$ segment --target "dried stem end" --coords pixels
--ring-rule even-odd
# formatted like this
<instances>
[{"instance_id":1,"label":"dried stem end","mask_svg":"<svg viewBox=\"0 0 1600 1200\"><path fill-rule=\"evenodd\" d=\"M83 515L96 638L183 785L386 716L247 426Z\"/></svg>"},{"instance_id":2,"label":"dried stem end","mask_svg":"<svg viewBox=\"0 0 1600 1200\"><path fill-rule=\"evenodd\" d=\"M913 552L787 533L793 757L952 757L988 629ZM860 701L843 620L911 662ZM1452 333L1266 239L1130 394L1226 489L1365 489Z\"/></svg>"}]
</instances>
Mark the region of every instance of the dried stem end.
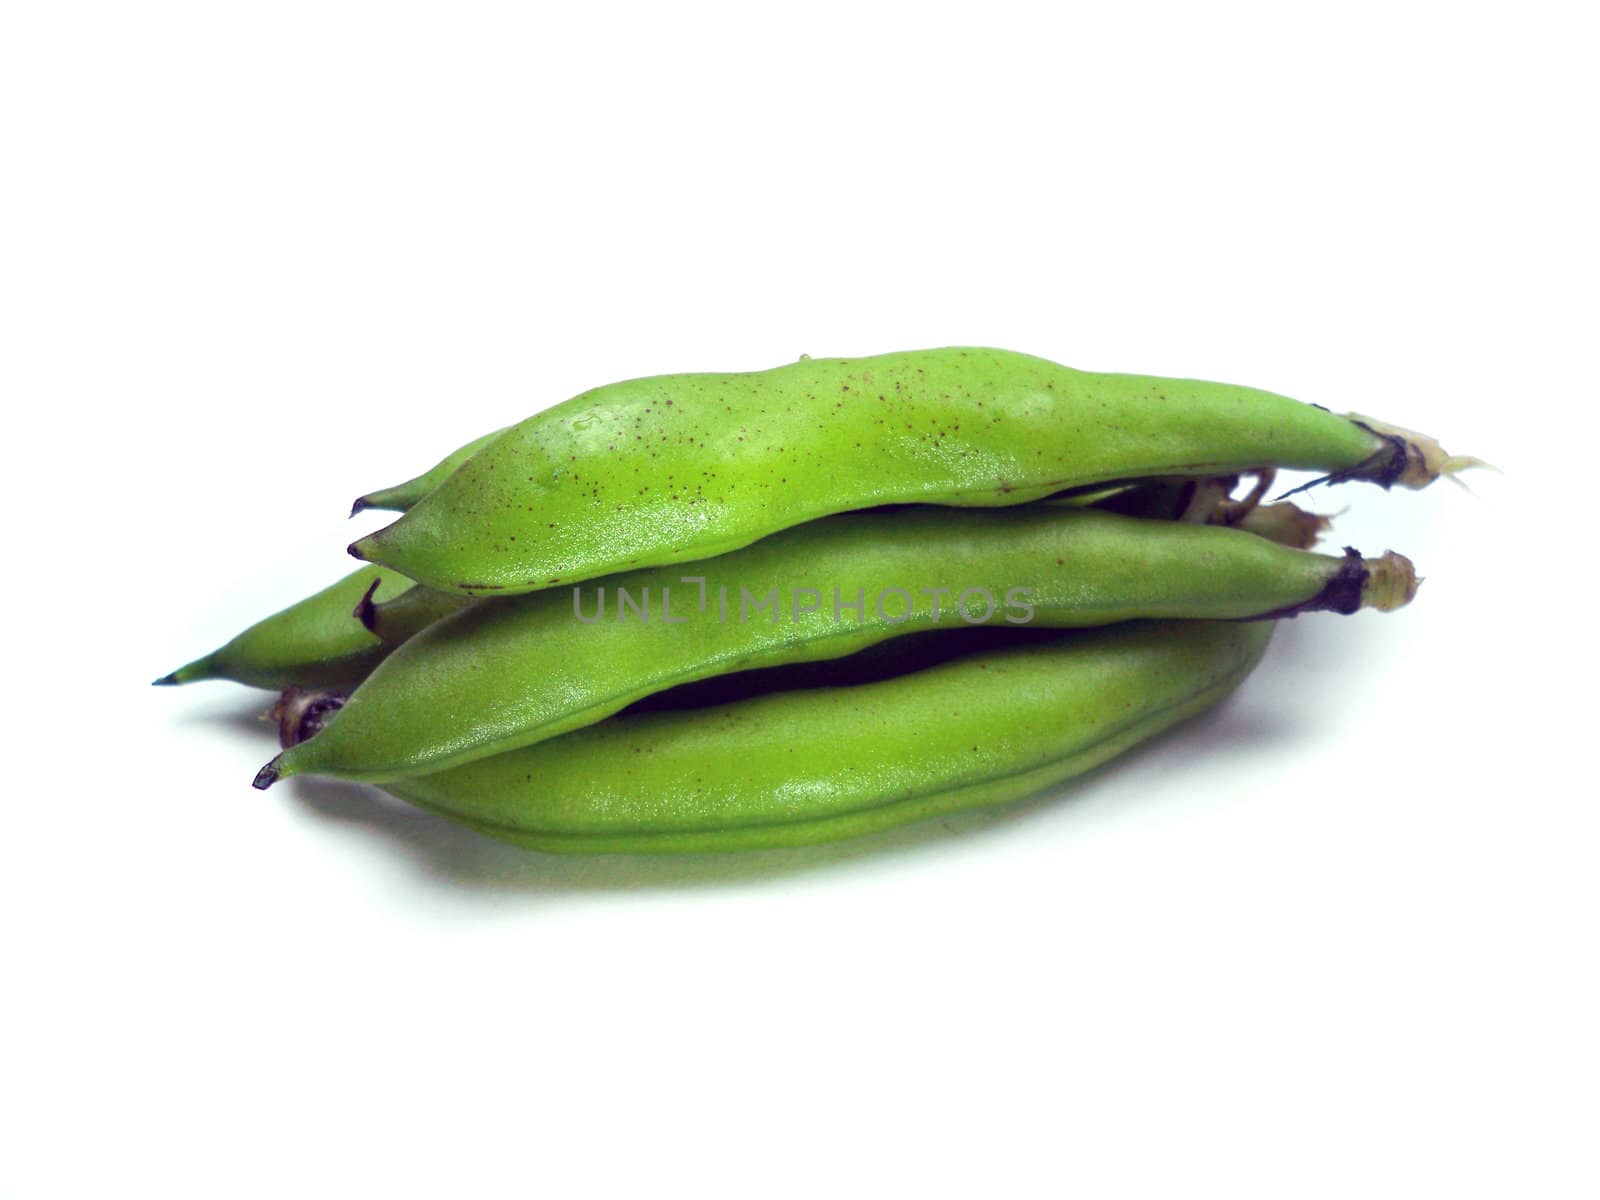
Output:
<instances>
[{"instance_id":1,"label":"dried stem end","mask_svg":"<svg viewBox=\"0 0 1600 1200\"><path fill-rule=\"evenodd\" d=\"M269 719L277 721L280 747L286 749L305 741L319 733L328 721L344 704L348 697L346 692L307 690L292 686L282 692L270 713Z\"/></svg>"},{"instance_id":2,"label":"dried stem end","mask_svg":"<svg viewBox=\"0 0 1600 1200\"><path fill-rule=\"evenodd\" d=\"M1296 549L1311 550L1332 525L1331 518L1302 509L1290 501L1263 505L1241 512L1242 502L1230 501L1219 510L1217 521Z\"/></svg>"},{"instance_id":3,"label":"dried stem end","mask_svg":"<svg viewBox=\"0 0 1600 1200\"><path fill-rule=\"evenodd\" d=\"M1390 443L1395 448L1385 472L1390 478L1378 480L1385 486L1395 484L1414 489L1423 488L1438 478L1453 475L1465 469L1490 467L1484 460L1469 456L1448 455L1436 440L1423 434L1351 412L1347 418Z\"/></svg>"},{"instance_id":4,"label":"dried stem end","mask_svg":"<svg viewBox=\"0 0 1600 1200\"><path fill-rule=\"evenodd\" d=\"M1414 564L1406 556L1388 550L1380 558L1364 560L1362 564L1367 574L1362 586L1361 605L1383 611L1391 611L1408 605L1415 596L1422 581L1417 575Z\"/></svg>"}]
</instances>

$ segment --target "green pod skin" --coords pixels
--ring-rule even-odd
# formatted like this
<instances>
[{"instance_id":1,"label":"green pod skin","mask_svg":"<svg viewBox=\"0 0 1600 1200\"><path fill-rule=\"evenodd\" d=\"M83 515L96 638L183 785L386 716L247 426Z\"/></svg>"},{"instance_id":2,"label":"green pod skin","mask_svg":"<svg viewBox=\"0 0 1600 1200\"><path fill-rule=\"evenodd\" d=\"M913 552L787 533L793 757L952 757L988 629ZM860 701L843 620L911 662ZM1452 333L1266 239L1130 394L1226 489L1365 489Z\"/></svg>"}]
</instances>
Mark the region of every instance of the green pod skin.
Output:
<instances>
[{"instance_id":1,"label":"green pod skin","mask_svg":"<svg viewBox=\"0 0 1600 1200\"><path fill-rule=\"evenodd\" d=\"M503 428L482 436L457 449L423 474L391 487L377 490L360 497L352 504L351 516L368 509L406 511L439 486L479 451L504 433Z\"/></svg>"},{"instance_id":2,"label":"green pod skin","mask_svg":"<svg viewBox=\"0 0 1600 1200\"><path fill-rule=\"evenodd\" d=\"M645 696L695 680L760 667L842 657L894 636L977 623L1078 627L1160 617L1244 619L1322 609L1353 611L1364 604L1392 608L1410 599L1415 577L1408 561L1393 555L1376 561L1305 554L1235 530L1072 509L1035 507L996 512L928 508L844 515L801 526L694 568L655 568L604 580L599 585L477 603L428 627L382 663L320 736L286 751L262 770L255 783L263 788L282 776L311 773L375 782L437 770L533 743L600 720Z\"/></svg>"},{"instance_id":3,"label":"green pod skin","mask_svg":"<svg viewBox=\"0 0 1600 1200\"><path fill-rule=\"evenodd\" d=\"M1276 467L1325 471L1329 477L1421 486L1452 465L1433 443L1255 389L1206 382L1082 372L1022 354L990 349L950 348L855 359L807 359L764 372L662 376L613 384L583 394L512 427L396 522L353 544L350 552L442 590L507 595L572 583L627 569L683 562L726 553L782 529L846 510L904 502L988 508L1023 504L1070 488L1155 476L1213 476Z\"/></svg>"},{"instance_id":4,"label":"green pod skin","mask_svg":"<svg viewBox=\"0 0 1600 1200\"><path fill-rule=\"evenodd\" d=\"M354 609L364 598L387 599L413 587L412 583L391 570L369 566L249 627L220 648L154 682L160 687L220 678L260 688L319 687L354 684L370 673L390 650L356 618Z\"/></svg>"},{"instance_id":5,"label":"green pod skin","mask_svg":"<svg viewBox=\"0 0 1600 1200\"><path fill-rule=\"evenodd\" d=\"M494 836L535 850L571 853L647 853L725 851L798 846L846 838L964 809L1013 801L1080 774L1223 699L1248 675L1265 650L1273 623L1180 622L1122 625L1029 646L972 655L940 666L862 686L777 693L709 709L622 715L551 741L437 773L383 784L395 796Z\"/></svg>"}]
</instances>

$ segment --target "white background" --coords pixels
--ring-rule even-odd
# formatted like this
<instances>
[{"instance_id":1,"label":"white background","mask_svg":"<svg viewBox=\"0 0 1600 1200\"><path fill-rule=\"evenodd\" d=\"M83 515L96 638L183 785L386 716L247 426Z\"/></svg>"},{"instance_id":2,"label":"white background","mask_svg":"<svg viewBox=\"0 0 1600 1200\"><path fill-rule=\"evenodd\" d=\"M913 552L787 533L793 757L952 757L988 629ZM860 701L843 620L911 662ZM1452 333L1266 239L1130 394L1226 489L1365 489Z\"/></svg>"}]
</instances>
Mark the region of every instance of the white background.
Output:
<instances>
[{"instance_id":1,"label":"white background","mask_svg":"<svg viewBox=\"0 0 1600 1200\"><path fill-rule=\"evenodd\" d=\"M1113 1196L1595 1196L1597 790L1589 778L1595 623L1588 485L1597 403L1593 40L1575 5L626 5L352 4L10 4L0 25L0 267L9 695L0 858L0 1191L5 1197L929 1193ZM1343 487L1313 498L1340 517L1338 542L1411 554L1428 584L1403 614L1304 618L1282 629L1260 673L1224 708L1051 798L827 849L715 859L552 859L497 845L355 787L297 781L260 795L248 783L272 749L259 694L216 684L156 693L147 681L348 569L349 499L418 470L461 441L603 381L668 371L739 369L956 342L1003 345L1087 368L1225 378L1418 427L1505 469L1413 495Z\"/></svg>"}]
</instances>

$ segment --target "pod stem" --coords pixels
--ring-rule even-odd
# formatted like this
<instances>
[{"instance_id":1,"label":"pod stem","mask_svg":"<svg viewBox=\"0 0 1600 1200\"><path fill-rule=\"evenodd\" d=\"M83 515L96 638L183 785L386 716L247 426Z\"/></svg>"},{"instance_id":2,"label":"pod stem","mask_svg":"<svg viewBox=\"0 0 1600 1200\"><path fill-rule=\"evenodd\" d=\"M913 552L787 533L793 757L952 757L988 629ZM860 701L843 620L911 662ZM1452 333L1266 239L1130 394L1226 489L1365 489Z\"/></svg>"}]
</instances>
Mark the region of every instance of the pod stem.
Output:
<instances>
[{"instance_id":1,"label":"pod stem","mask_svg":"<svg viewBox=\"0 0 1600 1200\"><path fill-rule=\"evenodd\" d=\"M1367 573L1361 592L1361 605L1386 612L1405 607L1415 596L1423 580L1416 573L1414 564L1406 557L1393 551L1386 551L1380 558L1364 560L1362 564Z\"/></svg>"},{"instance_id":2,"label":"pod stem","mask_svg":"<svg viewBox=\"0 0 1600 1200\"><path fill-rule=\"evenodd\" d=\"M1255 512L1276 479L1276 470L1271 467L1255 472L1255 479L1250 491L1240 501L1227 500L1216 516L1219 523L1233 525L1240 523Z\"/></svg>"},{"instance_id":3,"label":"pod stem","mask_svg":"<svg viewBox=\"0 0 1600 1200\"><path fill-rule=\"evenodd\" d=\"M291 686L282 691L268 718L278 722L280 747L286 749L305 741L319 733L331 718L346 702L349 693L329 690L309 690Z\"/></svg>"},{"instance_id":4,"label":"pod stem","mask_svg":"<svg viewBox=\"0 0 1600 1200\"><path fill-rule=\"evenodd\" d=\"M1484 460L1471 456L1449 455L1435 439L1423 434L1351 412L1347 417L1360 426L1400 447L1404 461L1392 481L1408 488L1422 488L1439 478L1453 475L1469 468L1492 468Z\"/></svg>"},{"instance_id":5,"label":"pod stem","mask_svg":"<svg viewBox=\"0 0 1600 1200\"><path fill-rule=\"evenodd\" d=\"M1291 502L1283 502L1261 505L1245 512L1242 501L1227 501L1215 517L1217 523L1240 529L1296 549L1310 550L1331 527L1332 521L1330 517L1310 512Z\"/></svg>"},{"instance_id":6,"label":"pod stem","mask_svg":"<svg viewBox=\"0 0 1600 1200\"><path fill-rule=\"evenodd\" d=\"M1205 524L1213 521L1220 507L1224 504L1237 481L1235 476L1197 479L1190 484L1188 498L1175 518L1182 523Z\"/></svg>"},{"instance_id":7,"label":"pod stem","mask_svg":"<svg viewBox=\"0 0 1600 1200\"><path fill-rule=\"evenodd\" d=\"M1279 496L1280 500L1321 484L1334 484L1355 480L1373 482L1386 489L1396 485L1414 489L1426 487L1435 480L1474 467L1494 469L1483 460L1470 456L1448 455L1436 440L1426 435L1355 413L1348 413L1345 418L1385 443L1370 456L1351 467L1316 478Z\"/></svg>"},{"instance_id":8,"label":"pod stem","mask_svg":"<svg viewBox=\"0 0 1600 1200\"><path fill-rule=\"evenodd\" d=\"M1411 561L1404 556L1390 550L1377 559L1364 559L1354 547L1345 547L1343 559L1326 579L1317 593L1306 600L1243 619L1252 620L1291 618L1305 612L1328 611L1349 615L1367 606L1382 611L1392 611L1408 604L1415 595L1421 582Z\"/></svg>"}]
</instances>

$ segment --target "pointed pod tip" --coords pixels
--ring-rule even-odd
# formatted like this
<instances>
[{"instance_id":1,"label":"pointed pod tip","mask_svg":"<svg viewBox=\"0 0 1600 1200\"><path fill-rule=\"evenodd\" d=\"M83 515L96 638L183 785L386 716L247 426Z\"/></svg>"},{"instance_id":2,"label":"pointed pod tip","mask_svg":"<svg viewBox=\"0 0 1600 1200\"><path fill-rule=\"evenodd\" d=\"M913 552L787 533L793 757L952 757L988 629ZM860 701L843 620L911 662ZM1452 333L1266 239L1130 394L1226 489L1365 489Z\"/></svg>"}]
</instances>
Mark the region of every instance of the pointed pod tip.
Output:
<instances>
[{"instance_id":1,"label":"pointed pod tip","mask_svg":"<svg viewBox=\"0 0 1600 1200\"><path fill-rule=\"evenodd\" d=\"M369 561L362 548L362 543L366 539L362 539L347 545L347 553L358 560L365 561Z\"/></svg>"},{"instance_id":2,"label":"pointed pod tip","mask_svg":"<svg viewBox=\"0 0 1600 1200\"><path fill-rule=\"evenodd\" d=\"M274 759L260 769L253 781L252 786L260 791L268 788L280 778L280 774L278 766L278 758Z\"/></svg>"},{"instance_id":3,"label":"pointed pod tip","mask_svg":"<svg viewBox=\"0 0 1600 1200\"><path fill-rule=\"evenodd\" d=\"M371 507L371 502L367 496L363 496L356 499L352 504L349 515L352 518Z\"/></svg>"},{"instance_id":4,"label":"pointed pod tip","mask_svg":"<svg viewBox=\"0 0 1600 1200\"><path fill-rule=\"evenodd\" d=\"M213 654L191 662L153 681L152 686L164 687L181 685L219 677L219 672L214 668L213 659L217 656Z\"/></svg>"},{"instance_id":5,"label":"pointed pod tip","mask_svg":"<svg viewBox=\"0 0 1600 1200\"><path fill-rule=\"evenodd\" d=\"M375 632L376 616L376 604L373 597L383 581L379 579L373 581L363 595L353 611L353 616L370 632Z\"/></svg>"}]
</instances>

